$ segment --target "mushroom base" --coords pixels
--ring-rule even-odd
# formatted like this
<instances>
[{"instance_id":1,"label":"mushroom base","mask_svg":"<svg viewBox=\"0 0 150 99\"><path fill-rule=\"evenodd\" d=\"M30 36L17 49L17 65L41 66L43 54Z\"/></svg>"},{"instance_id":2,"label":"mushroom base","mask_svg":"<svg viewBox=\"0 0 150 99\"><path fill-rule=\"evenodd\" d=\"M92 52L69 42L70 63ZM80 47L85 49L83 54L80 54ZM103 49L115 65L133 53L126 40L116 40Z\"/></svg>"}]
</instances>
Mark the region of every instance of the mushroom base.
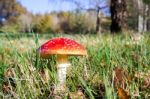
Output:
<instances>
[{"instance_id":1,"label":"mushroom base","mask_svg":"<svg viewBox=\"0 0 150 99\"><path fill-rule=\"evenodd\" d=\"M61 55L57 56L57 71L58 83L55 88L55 91L58 92L65 91L66 89L66 83L65 85L66 81L67 67L71 66L70 65L70 63L69 63L66 55Z\"/></svg>"}]
</instances>

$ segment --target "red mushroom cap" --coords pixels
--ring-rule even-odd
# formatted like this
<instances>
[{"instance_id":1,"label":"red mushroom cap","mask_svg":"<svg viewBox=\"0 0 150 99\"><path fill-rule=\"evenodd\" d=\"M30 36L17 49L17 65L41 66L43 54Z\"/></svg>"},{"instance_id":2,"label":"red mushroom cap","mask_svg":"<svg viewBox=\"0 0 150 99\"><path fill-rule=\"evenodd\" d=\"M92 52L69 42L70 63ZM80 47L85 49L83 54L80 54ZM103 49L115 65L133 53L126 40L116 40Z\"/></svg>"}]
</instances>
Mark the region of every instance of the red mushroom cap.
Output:
<instances>
[{"instance_id":1,"label":"red mushroom cap","mask_svg":"<svg viewBox=\"0 0 150 99\"><path fill-rule=\"evenodd\" d=\"M38 53L39 51L41 57L43 58L47 58L51 55L54 54L69 55L87 55L87 52L85 48L81 45L75 41L68 38L56 38L52 39L43 44L38 50Z\"/></svg>"}]
</instances>

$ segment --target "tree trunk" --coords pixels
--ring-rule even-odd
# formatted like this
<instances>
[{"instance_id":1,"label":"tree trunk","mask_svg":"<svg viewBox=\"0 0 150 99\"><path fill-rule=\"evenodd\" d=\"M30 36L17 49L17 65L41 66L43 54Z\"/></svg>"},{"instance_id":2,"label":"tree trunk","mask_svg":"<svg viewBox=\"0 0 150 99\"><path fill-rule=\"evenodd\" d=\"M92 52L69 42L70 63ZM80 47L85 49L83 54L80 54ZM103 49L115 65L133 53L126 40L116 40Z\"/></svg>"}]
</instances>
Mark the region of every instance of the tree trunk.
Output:
<instances>
[{"instance_id":1,"label":"tree trunk","mask_svg":"<svg viewBox=\"0 0 150 99\"><path fill-rule=\"evenodd\" d=\"M101 33L101 19L100 8L98 6L97 10L97 14L96 25L96 32L97 34Z\"/></svg>"},{"instance_id":2,"label":"tree trunk","mask_svg":"<svg viewBox=\"0 0 150 99\"><path fill-rule=\"evenodd\" d=\"M138 31L139 33L143 32L144 26L143 27L144 21L144 17L143 16L139 14L138 17Z\"/></svg>"},{"instance_id":3,"label":"tree trunk","mask_svg":"<svg viewBox=\"0 0 150 99\"><path fill-rule=\"evenodd\" d=\"M144 6L144 21L143 28L144 26L143 31L146 32L147 31L147 27L148 19L148 5L146 3Z\"/></svg>"},{"instance_id":4,"label":"tree trunk","mask_svg":"<svg viewBox=\"0 0 150 99\"><path fill-rule=\"evenodd\" d=\"M137 0L137 4L138 12L138 32L140 33L144 31L144 12L143 14L144 10L144 5L142 1L143 0Z\"/></svg>"},{"instance_id":5,"label":"tree trunk","mask_svg":"<svg viewBox=\"0 0 150 99\"><path fill-rule=\"evenodd\" d=\"M111 24L111 32L114 33L121 32L123 28L125 28L127 24L126 25L127 19L127 7L126 0L111 0L110 8L111 16L112 23Z\"/></svg>"},{"instance_id":6,"label":"tree trunk","mask_svg":"<svg viewBox=\"0 0 150 99\"><path fill-rule=\"evenodd\" d=\"M148 31L150 31L150 4L148 7L148 14L147 27Z\"/></svg>"}]
</instances>

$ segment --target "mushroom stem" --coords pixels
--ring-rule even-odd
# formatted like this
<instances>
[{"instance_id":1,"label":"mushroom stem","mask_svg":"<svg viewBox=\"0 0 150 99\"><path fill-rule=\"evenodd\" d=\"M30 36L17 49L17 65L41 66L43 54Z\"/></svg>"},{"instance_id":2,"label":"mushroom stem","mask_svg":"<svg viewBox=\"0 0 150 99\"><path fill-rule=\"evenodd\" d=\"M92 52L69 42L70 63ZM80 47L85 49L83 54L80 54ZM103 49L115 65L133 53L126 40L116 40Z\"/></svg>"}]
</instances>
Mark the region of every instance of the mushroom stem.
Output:
<instances>
[{"instance_id":1,"label":"mushroom stem","mask_svg":"<svg viewBox=\"0 0 150 99\"><path fill-rule=\"evenodd\" d=\"M59 81L57 85L56 84L56 89L54 90L64 90L66 85L65 86L66 81L67 67L69 67L70 63L68 61L68 56L66 55L58 55L57 58L57 71L58 81Z\"/></svg>"}]
</instances>

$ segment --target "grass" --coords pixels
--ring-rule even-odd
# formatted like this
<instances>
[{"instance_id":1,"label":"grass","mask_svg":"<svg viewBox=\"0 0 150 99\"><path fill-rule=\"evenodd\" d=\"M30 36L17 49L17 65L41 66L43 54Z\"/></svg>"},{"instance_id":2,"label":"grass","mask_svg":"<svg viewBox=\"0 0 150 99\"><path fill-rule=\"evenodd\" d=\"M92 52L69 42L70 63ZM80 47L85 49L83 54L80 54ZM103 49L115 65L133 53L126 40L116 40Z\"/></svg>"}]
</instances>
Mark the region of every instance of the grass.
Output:
<instances>
[{"instance_id":1,"label":"grass","mask_svg":"<svg viewBox=\"0 0 150 99\"><path fill-rule=\"evenodd\" d=\"M83 97L91 99L101 98L106 99L115 99L123 97L129 97L132 99L150 99L150 84L149 80L150 76L150 38L149 34L145 34L143 39L137 44L133 43L133 41L130 36L120 35L104 35L100 36L92 35L70 35L58 34L54 35L44 34L40 35L32 34L21 34L19 35L1 34L0 39L0 98L26 98L33 99L37 98L42 99L49 98L53 98L57 96L63 97L65 99L69 96L72 97L76 96ZM67 80L67 84L68 90L64 93L68 93L68 95L62 94L57 95L53 93L54 86L57 82L56 71L56 65L55 56L51 56L50 59L40 59L36 53L36 50L42 43L54 37L68 37L77 41L84 45L87 49L88 53L88 57L70 56L69 62L70 61L73 67L68 70ZM76 93L80 91L80 94Z\"/></svg>"}]
</instances>

